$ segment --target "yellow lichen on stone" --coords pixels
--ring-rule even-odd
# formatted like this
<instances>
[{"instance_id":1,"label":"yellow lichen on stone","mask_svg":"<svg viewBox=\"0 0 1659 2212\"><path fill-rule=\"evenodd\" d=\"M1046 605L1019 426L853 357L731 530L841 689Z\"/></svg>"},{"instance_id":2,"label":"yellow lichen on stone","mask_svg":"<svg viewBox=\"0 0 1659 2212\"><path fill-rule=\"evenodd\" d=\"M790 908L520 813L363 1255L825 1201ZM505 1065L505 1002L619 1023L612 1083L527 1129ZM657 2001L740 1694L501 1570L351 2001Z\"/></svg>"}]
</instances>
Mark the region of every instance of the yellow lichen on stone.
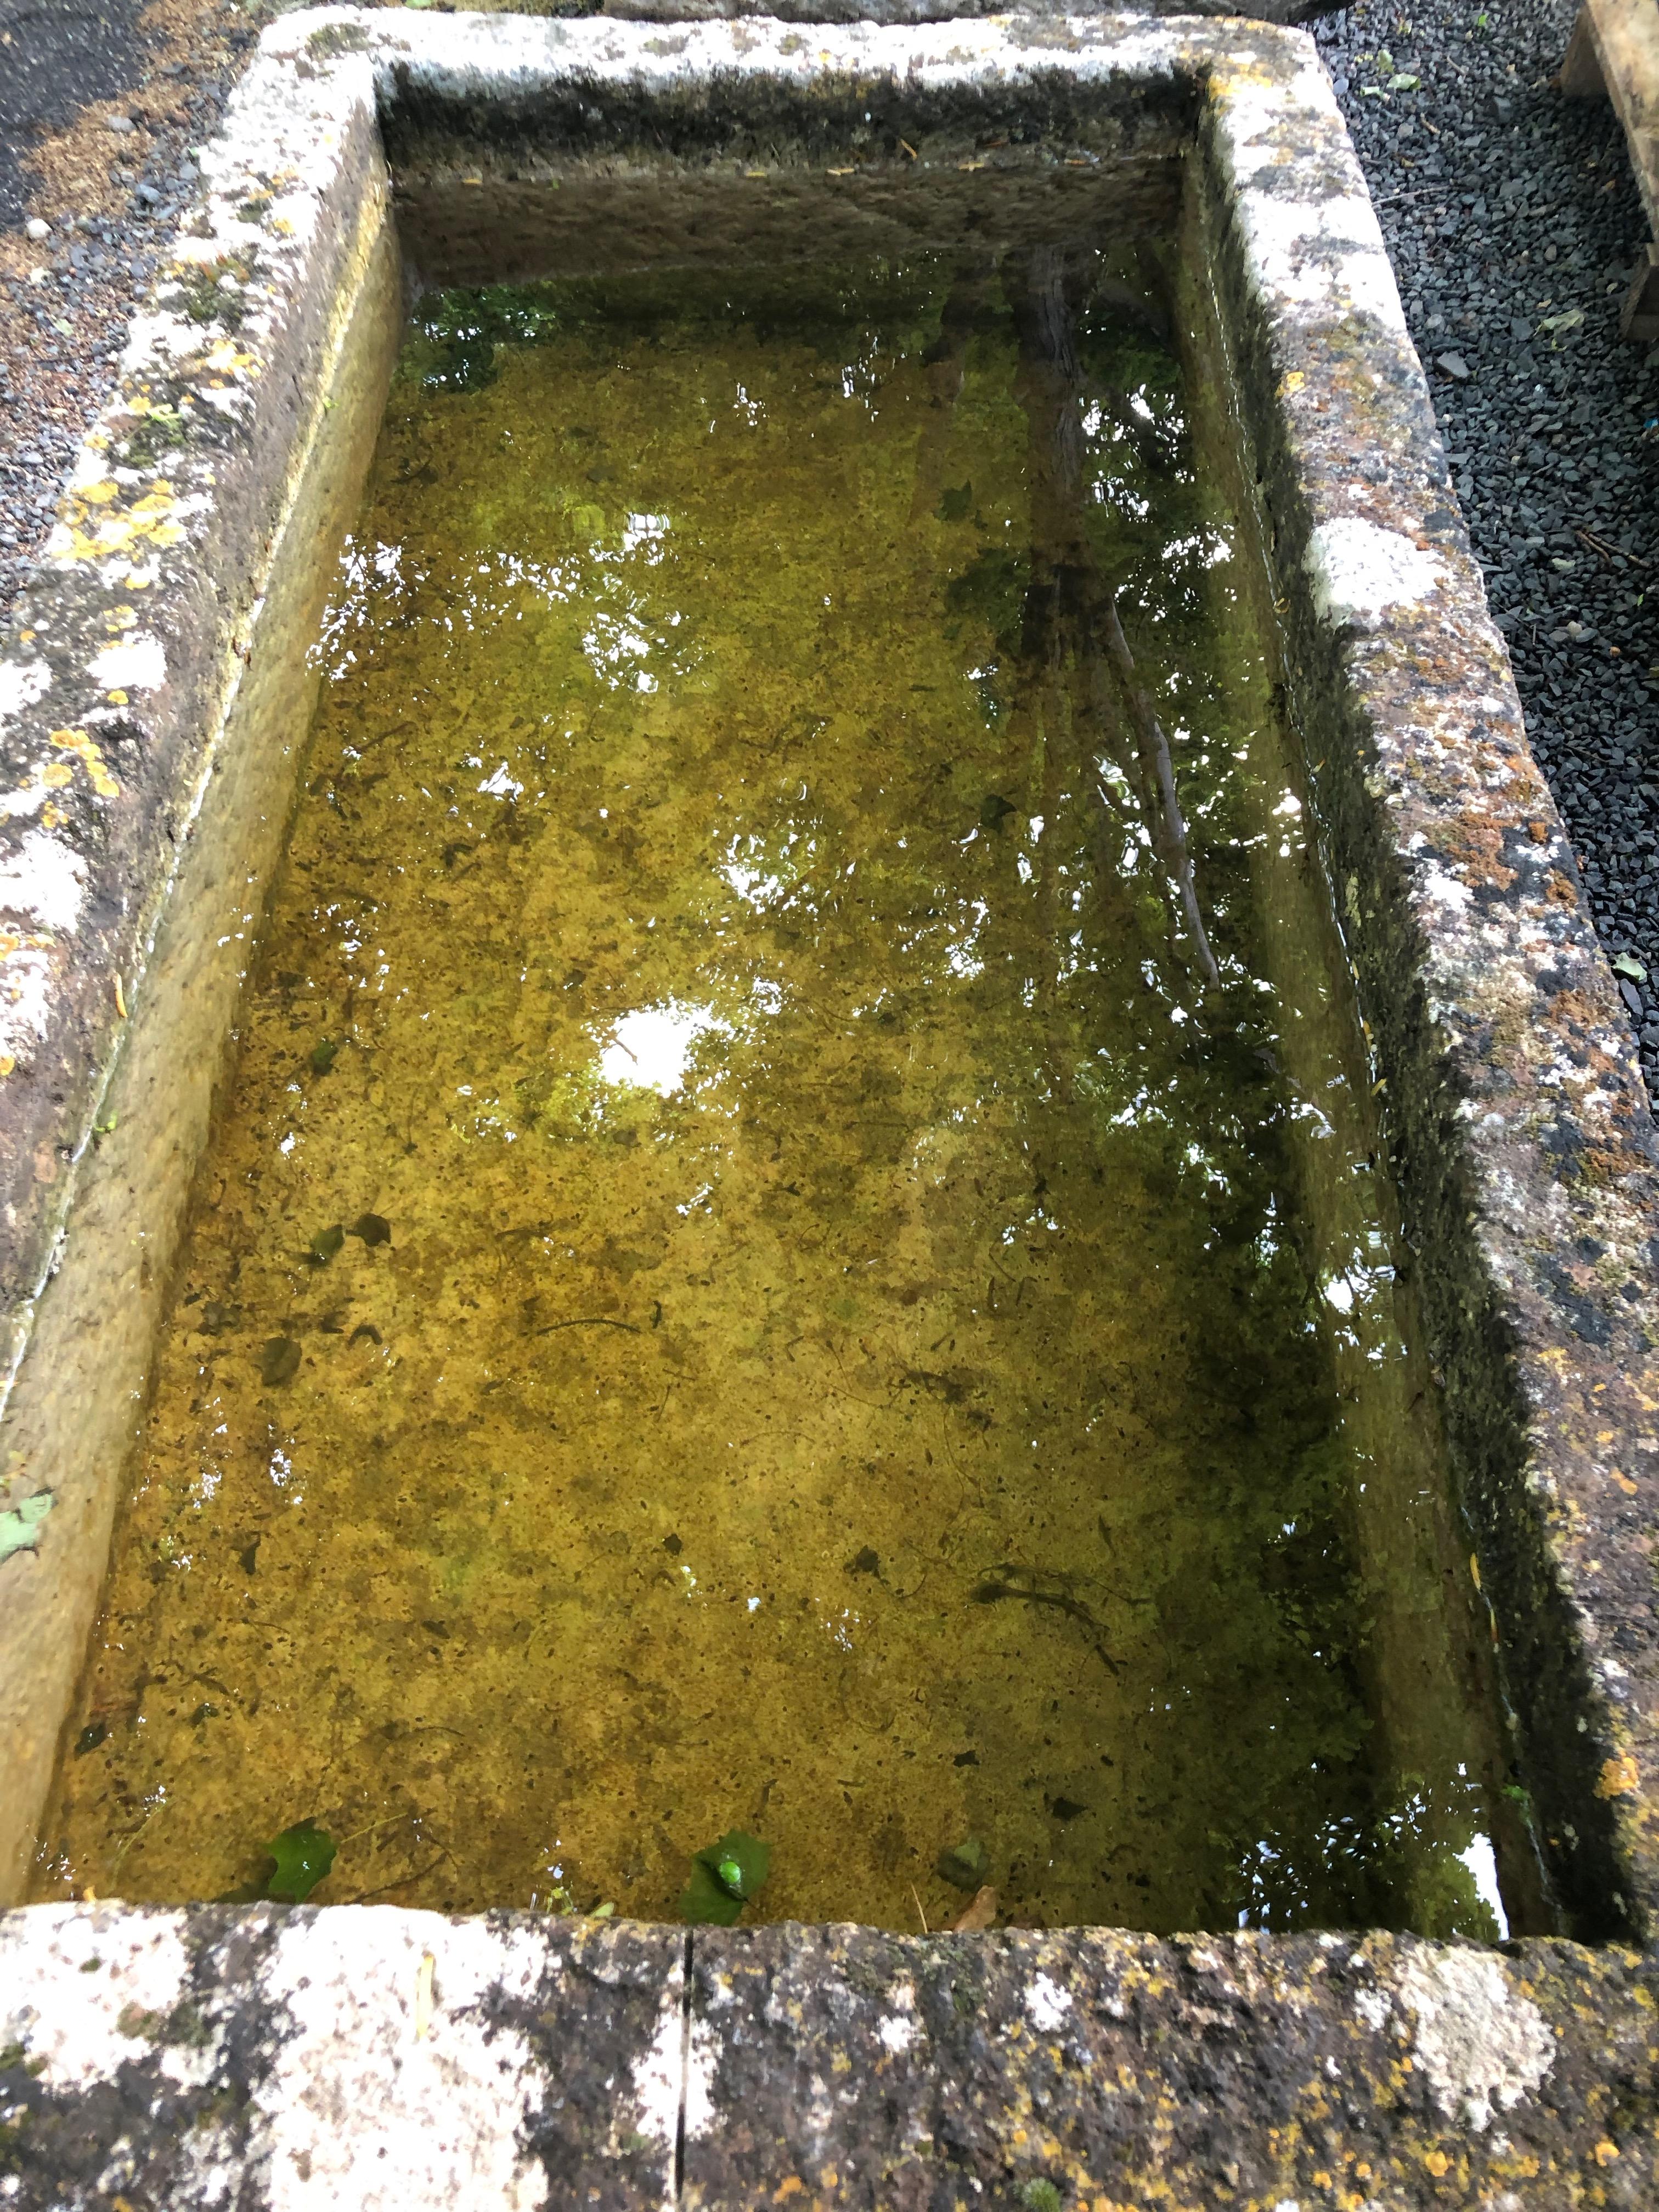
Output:
<instances>
[{"instance_id":1,"label":"yellow lichen on stone","mask_svg":"<svg viewBox=\"0 0 1659 2212\"><path fill-rule=\"evenodd\" d=\"M238 372L252 368L255 366L256 358L252 354L240 348L228 337L216 341L205 356L205 366L209 370L222 374Z\"/></svg>"},{"instance_id":2,"label":"yellow lichen on stone","mask_svg":"<svg viewBox=\"0 0 1659 2212\"><path fill-rule=\"evenodd\" d=\"M1635 1759L1628 1754L1609 1759L1603 1763L1596 1787L1596 1795L1603 1800L1635 1793L1639 1789L1639 1775Z\"/></svg>"},{"instance_id":3,"label":"yellow lichen on stone","mask_svg":"<svg viewBox=\"0 0 1659 2212\"><path fill-rule=\"evenodd\" d=\"M143 496L125 510L95 517L96 502L80 492L65 500L58 526L69 539L66 546L61 541L52 549L57 555L76 560L102 559L142 543L159 547L174 544L184 536L183 526L171 517L175 503L172 483L158 479Z\"/></svg>"},{"instance_id":4,"label":"yellow lichen on stone","mask_svg":"<svg viewBox=\"0 0 1659 2212\"><path fill-rule=\"evenodd\" d=\"M120 785L111 774L98 747L84 729L62 729L50 732L51 743L83 761L95 792L102 798L110 799L119 795ZM59 784L69 781L69 772L59 763L43 771L43 781ZM60 775L55 769L64 769Z\"/></svg>"}]
</instances>

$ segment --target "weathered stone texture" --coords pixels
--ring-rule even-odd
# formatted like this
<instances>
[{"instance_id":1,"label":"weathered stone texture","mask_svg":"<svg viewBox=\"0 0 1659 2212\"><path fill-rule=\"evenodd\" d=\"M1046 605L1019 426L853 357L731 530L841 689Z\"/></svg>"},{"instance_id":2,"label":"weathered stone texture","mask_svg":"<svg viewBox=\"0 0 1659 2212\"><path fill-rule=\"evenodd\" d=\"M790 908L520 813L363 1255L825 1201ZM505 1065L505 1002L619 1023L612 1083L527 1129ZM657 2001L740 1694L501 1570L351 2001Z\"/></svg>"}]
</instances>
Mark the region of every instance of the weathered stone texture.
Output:
<instances>
[{"instance_id":1,"label":"weathered stone texture","mask_svg":"<svg viewBox=\"0 0 1659 2212\"><path fill-rule=\"evenodd\" d=\"M1393 1937L1206 1937L1167 1942L1101 1931L922 1939L858 1929L699 1932L694 1952L683 2203L701 2212L769 2202L911 2212L952 2212L957 2206L1127 2208L1343 2206L1354 2212L1477 2204L1513 2212L1577 2203L1646 2207L1659 2198L1659 1962L1632 1954L1528 1942L1510 1956Z\"/></svg>"},{"instance_id":2,"label":"weathered stone texture","mask_svg":"<svg viewBox=\"0 0 1659 2212\"><path fill-rule=\"evenodd\" d=\"M128 2204L132 2212L193 2212L218 2203L307 2212L676 2205L695 2212L787 2204L872 2212L954 2212L957 2206L1160 2212L1331 2204L1357 2212L1480 2205L1501 2212L1650 2206L1659 2197L1659 1960L1541 1942L1505 1954L1383 1936L1156 1939L1106 1931L908 1938L859 1928L684 1930L501 1913L470 1920L385 1908L194 1907L184 1911L88 1905L26 1908L0 1919L0 2203L33 2212Z\"/></svg>"},{"instance_id":3,"label":"weathered stone texture","mask_svg":"<svg viewBox=\"0 0 1659 2212\"><path fill-rule=\"evenodd\" d=\"M467 2205L521 2212L546 2204L632 2209L671 2200L679 2103L684 1937L680 1930L498 1914L469 1920L371 1907L141 1909L96 1906L33 1907L0 1917L0 2202L28 2212L126 2203L133 2212L181 2212L219 2203L401 2212Z\"/></svg>"}]
</instances>

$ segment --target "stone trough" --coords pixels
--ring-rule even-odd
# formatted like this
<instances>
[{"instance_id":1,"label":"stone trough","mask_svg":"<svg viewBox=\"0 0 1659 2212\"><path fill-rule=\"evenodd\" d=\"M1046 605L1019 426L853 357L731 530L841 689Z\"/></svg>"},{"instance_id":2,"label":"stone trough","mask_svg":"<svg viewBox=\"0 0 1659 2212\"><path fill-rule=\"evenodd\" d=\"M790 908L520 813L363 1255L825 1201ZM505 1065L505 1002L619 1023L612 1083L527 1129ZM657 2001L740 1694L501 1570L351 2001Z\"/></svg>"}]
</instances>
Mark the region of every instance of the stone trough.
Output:
<instances>
[{"instance_id":1,"label":"stone trough","mask_svg":"<svg viewBox=\"0 0 1659 2212\"><path fill-rule=\"evenodd\" d=\"M1206 266L1335 905L1357 981L1465 1520L1565 1936L1488 1949L1370 1933L1154 1938L1105 1929L908 1937L855 1927L687 1930L498 1911L470 1920L374 1907L33 1905L0 1915L0 2203L179 2209L201 2204L1346 2207L1644 2205L1659 2199L1658 1697L1652 1553L1659 1513L1654 1138L1646 1095L1470 554L1379 233L1322 69L1304 34L1241 21L1052 16L866 27L416 15L325 8L275 24L204 162L206 186L76 472L0 671L0 1271L8 1389L0 1545L0 1897L21 1899L94 1621L161 1316L315 693L305 654L362 482L398 340L405 278L534 275L557 263L580 218L635 226L693 178L749 238L788 241L839 170L861 221L902 221L905 197L976 188L1000 118L1042 126L1028 162L1170 197Z\"/></svg>"}]
</instances>

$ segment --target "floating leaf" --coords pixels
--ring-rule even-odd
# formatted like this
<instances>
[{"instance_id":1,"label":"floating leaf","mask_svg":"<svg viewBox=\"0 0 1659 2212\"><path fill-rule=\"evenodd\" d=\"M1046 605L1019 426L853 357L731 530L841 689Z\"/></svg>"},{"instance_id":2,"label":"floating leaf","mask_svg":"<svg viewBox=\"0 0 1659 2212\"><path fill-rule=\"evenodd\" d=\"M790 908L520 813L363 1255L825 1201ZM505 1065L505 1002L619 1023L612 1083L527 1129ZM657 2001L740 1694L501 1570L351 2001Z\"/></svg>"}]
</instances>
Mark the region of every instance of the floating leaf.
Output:
<instances>
[{"instance_id":1,"label":"floating leaf","mask_svg":"<svg viewBox=\"0 0 1659 2212\"><path fill-rule=\"evenodd\" d=\"M951 1924L951 1932L976 1932L988 1929L995 1923L1000 1893L994 1887L984 1886L977 1890L969 1904Z\"/></svg>"},{"instance_id":2,"label":"floating leaf","mask_svg":"<svg viewBox=\"0 0 1659 2212\"><path fill-rule=\"evenodd\" d=\"M329 1874L336 1856L337 1846L330 1836L307 1819L293 1825L271 1839L265 1847L276 1865L265 1885L265 1895L301 1904Z\"/></svg>"},{"instance_id":3,"label":"floating leaf","mask_svg":"<svg viewBox=\"0 0 1659 2212\"><path fill-rule=\"evenodd\" d=\"M979 817L981 826L990 830L995 830L1005 819L1019 811L1001 794L993 793L988 794L981 802Z\"/></svg>"},{"instance_id":4,"label":"floating leaf","mask_svg":"<svg viewBox=\"0 0 1659 2212\"><path fill-rule=\"evenodd\" d=\"M343 1226L337 1224L321 1231L313 1238L310 1249L312 1254L318 1262L325 1264L340 1251L343 1244L345 1233Z\"/></svg>"},{"instance_id":5,"label":"floating leaf","mask_svg":"<svg viewBox=\"0 0 1659 2212\"><path fill-rule=\"evenodd\" d=\"M879 1556L872 1547L866 1547L857 1553L847 1564L846 1572L855 1575L865 1574L879 1575Z\"/></svg>"},{"instance_id":6,"label":"floating leaf","mask_svg":"<svg viewBox=\"0 0 1659 2212\"><path fill-rule=\"evenodd\" d=\"M941 1851L936 1862L936 1869L940 1876L952 1886L970 1893L976 1892L983 1886L988 1868L988 1855L982 1842L977 1837L969 1837L957 1845Z\"/></svg>"},{"instance_id":7,"label":"floating leaf","mask_svg":"<svg viewBox=\"0 0 1659 2212\"><path fill-rule=\"evenodd\" d=\"M309 1064L313 1073L319 1076L328 1073L332 1066L341 1048L342 1041L324 1038L313 1046L309 1056Z\"/></svg>"},{"instance_id":8,"label":"floating leaf","mask_svg":"<svg viewBox=\"0 0 1659 2212\"><path fill-rule=\"evenodd\" d=\"M744 1904L758 1892L768 1878L771 1853L769 1845L745 1832L731 1831L694 1856L689 1882L680 1901L681 1916L690 1923L733 1924Z\"/></svg>"},{"instance_id":9,"label":"floating leaf","mask_svg":"<svg viewBox=\"0 0 1659 2212\"><path fill-rule=\"evenodd\" d=\"M363 1212L351 1224L348 1233L362 1239L367 1248L371 1249L391 1241L392 1234L390 1224L382 1217L372 1212Z\"/></svg>"},{"instance_id":10,"label":"floating leaf","mask_svg":"<svg viewBox=\"0 0 1659 2212\"><path fill-rule=\"evenodd\" d=\"M261 1381L268 1387L280 1386L291 1381L298 1370L301 1358L301 1346L298 1341L285 1336L276 1336L266 1340L262 1348L260 1357Z\"/></svg>"},{"instance_id":11,"label":"floating leaf","mask_svg":"<svg viewBox=\"0 0 1659 2212\"><path fill-rule=\"evenodd\" d=\"M732 1830L696 1856L700 1862L711 1869L732 1894L746 1900L758 1892L768 1878L771 1853L770 1846L745 1832Z\"/></svg>"},{"instance_id":12,"label":"floating leaf","mask_svg":"<svg viewBox=\"0 0 1659 2212\"><path fill-rule=\"evenodd\" d=\"M974 502L972 484L970 480L956 488L947 488L943 493L936 510L937 518L948 524L964 520L972 511Z\"/></svg>"},{"instance_id":13,"label":"floating leaf","mask_svg":"<svg viewBox=\"0 0 1659 2212\"><path fill-rule=\"evenodd\" d=\"M742 1911L743 1900L730 1894L710 1870L699 1861L694 1860L687 1886L679 1900L679 1915L689 1925L734 1925Z\"/></svg>"},{"instance_id":14,"label":"floating leaf","mask_svg":"<svg viewBox=\"0 0 1659 2212\"><path fill-rule=\"evenodd\" d=\"M37 1551L40 1527L54 1505L54 1494L46 1490L24 1499L16 1509L0 1512L0 1562L20 1550Z\"/></svg>"}]
</instances>

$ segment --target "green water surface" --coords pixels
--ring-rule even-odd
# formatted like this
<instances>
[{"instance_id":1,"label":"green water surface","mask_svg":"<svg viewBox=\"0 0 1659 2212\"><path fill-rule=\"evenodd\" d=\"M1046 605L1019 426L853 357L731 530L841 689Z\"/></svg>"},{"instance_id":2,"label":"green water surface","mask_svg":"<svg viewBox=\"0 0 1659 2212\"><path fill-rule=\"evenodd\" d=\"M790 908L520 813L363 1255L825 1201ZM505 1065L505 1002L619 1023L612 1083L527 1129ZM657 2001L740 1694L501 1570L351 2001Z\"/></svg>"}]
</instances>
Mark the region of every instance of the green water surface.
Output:
<instances>
[{"instance_id":1,"label":"green water surface","mask_svg":"<svg viewBox=\"0 0 1659 2212\"><path fill-rule=\"evenodd\" d=\"M1445 1497L1433 1394L1390 1263L1363 1044L1304 826L1245 550L1167 328L1181 301L1145 263L1045 248L962 261L596 281L428 297L410 332L319 653L325 677L300 809L245 1007L239 1067L204 1182L40 1892L182 1899L259 1882L265 1838L311 1815L342 1843L320 1901L361 1897L468 1910L506 1903L672 1916L694 1850L735 1826L772 1844L772 1878L747 1917L948 1923L968 1901L938 1856L976 1838L1000 1923L1188 1927L1392 1923L1493 1936L1506 1769L1477 1601Z\"/></svg>"}]
</instances>

